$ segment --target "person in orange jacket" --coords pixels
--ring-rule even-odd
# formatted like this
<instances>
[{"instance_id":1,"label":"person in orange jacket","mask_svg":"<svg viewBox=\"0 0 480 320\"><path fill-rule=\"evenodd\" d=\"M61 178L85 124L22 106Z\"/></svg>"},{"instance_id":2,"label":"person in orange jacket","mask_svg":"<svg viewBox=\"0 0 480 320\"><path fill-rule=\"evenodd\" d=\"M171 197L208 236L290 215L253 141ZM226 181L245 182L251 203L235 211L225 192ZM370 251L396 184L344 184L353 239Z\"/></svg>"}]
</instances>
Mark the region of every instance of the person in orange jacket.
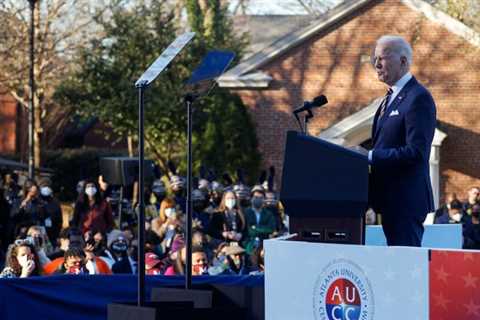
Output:
<instances>
[{"instance_id":1,"label":"person in orange jacket","mask_svg":"<svg viewBox=\"0 0 480 320\"><path fill-rule=\"evenodd\" d=\"M80 248L70 248L66 251L64 256L56 259L44 266L44 274L48 275L55 274L112 274L112 273L107 263L93 254L93 245L87 244L84 250Z\"/></svg>"}]
</instances>

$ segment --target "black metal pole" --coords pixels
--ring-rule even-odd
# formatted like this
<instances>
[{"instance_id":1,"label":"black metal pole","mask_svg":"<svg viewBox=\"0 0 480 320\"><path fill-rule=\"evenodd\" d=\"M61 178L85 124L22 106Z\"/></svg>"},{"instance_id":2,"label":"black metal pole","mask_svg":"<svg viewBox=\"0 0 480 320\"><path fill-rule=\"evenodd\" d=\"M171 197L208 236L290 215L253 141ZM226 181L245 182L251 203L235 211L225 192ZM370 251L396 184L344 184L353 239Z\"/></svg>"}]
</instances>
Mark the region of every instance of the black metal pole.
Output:
<instances>
[{"instance_id":1,"label":"black metal pole","mask_svg":"<svg viewBox=\"0 0 480 320\"><path fill-rule=\"evenodd\" d=\"M118 226L121 230L122 222L122 215L123 197L123 186L124 185L120 186L120 194L119 199L118 210L117 211L119 216L118 219Z\"/></svg>"},{"instance_id":2,"label":"black metal pole","mask_svg":"<svg viewBox=\"0 0 480 320\"><path fill-rule=\"evenodd\" d=\"M28 147L29 151L28 160L28 175L30 179L34 179L35 171L35 157L34 153L35 137L35 132L34 97L35 92L34 71L34 46L35 28L34 24L35 20L35 6L36 0L29 0L30 6L31 15L30 20L30 45L29 52L30 56L29 85L30 89L28 113Z\"/></svg>"},{"instance_id":3,"label":"black metal pole","mask_svg":"<svg viewBox=\"0 0 480 320\"><path fill-rule=\"evenodd\" d=\"M191 289L192 285L192 249L191 245L192 241L192 195L192 137L193 115L193 96L187 95L186 100L185 98L187 109L187 177L187 202L186 207L187 211L186 228L185 232L186 234L186 259L185 282L185 289Z\"/></svg>"},{"instance_id":4,"label":"black metal pole","mask_svg":"<svg viewBox=\"0 0 480 320\"><path fill-rule=\"evenodd\" d=\"M138 228L138 302L137 304L139 307L144 306L145 302L145 242L144 236L145 226L145 214L144 191L144 94L145 84L138 84L139 104L139 129L138 134L139 144L138 148L139 154L139 176L138 187L139 205Z\"/></svg>"}]
</instances>

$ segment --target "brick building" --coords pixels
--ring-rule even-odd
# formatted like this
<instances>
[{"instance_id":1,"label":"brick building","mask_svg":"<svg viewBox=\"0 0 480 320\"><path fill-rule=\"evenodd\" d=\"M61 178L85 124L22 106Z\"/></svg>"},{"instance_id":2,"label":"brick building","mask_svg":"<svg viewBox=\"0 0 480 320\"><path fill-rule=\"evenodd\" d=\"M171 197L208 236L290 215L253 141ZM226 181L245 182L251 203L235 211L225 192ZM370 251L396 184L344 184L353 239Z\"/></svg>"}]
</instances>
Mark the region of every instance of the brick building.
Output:
<instances>
[{"instance_id":1,"label":"brick building","mask_svg":"<svg viewBox=\"0 0 480 320\"><path fill-rule=\"evenodd\" d=\"M25 129L25 125L21 110L16 100L4 90L0 88L0 152L3 154L14 154L20 151L22 143L19 132Z\"/></svg>"},{"instance_id":2,"label":"brick building","mask_svg":"<svg viewBox=\"0 0 480 320\"><path fill-rule=\"evenodd\" d=\"M412 72L432 93L436 102L438 123L430 163L437 204L446 192L455 192L462 198L467 188L480 183L480 158L477 151L480 147L480 115L476 103L480 97L480 38L473 30L421 0L358 0L346 2L305 26L277 40L270 45L252 55L230 70L220 80L220 85L236 91L250 110L256 123L260 150L264 158L265 166L274 165L281 171L287 130L298 130L297 123L291 113L294 107L320 94L325 94L330 101L327 107L315 110L316 116L309 126L309 133L346 145L368 143L374 113L378 104L377 98L383 96L386 87L377 80L370 62L370 57L377 38L384 34L398 34L406 38L412 45L414 53Z\"/></svg>"}]
</instances>

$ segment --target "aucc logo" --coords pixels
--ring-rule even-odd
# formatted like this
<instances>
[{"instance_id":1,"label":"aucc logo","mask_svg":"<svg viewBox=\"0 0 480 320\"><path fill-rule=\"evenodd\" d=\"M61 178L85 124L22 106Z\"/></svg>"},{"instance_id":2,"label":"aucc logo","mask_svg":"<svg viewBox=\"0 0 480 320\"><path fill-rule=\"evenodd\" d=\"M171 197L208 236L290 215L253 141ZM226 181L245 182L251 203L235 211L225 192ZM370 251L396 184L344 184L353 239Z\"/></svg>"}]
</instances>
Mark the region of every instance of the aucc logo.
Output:
<instances>
[{"instance_id":1,"label":"aucc logo","mask_svg":"<svg viewBox=\"0 0 480 320\"><path fill-rule=\"evenodd\" d=\"M318 277L314 287L313 300L314 315L316 320L369 320L373 319L374 309L374 299L370 284L364 273L357 264L346 259L338 259L331 262L321 273Z\"/></svg>"}]
</instances>

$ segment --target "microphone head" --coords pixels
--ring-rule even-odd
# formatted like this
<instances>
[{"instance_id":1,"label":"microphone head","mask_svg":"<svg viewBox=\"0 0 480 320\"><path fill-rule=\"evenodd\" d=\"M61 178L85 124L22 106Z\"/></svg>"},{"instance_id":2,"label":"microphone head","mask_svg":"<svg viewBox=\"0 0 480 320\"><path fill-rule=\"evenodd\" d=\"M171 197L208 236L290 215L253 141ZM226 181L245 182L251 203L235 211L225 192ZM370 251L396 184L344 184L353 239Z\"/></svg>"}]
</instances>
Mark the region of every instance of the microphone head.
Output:
<instances>
[{"instance_id":1,"label":"microphone head","mask_svg":"<svg viewBox=\"0 0 480 320\"><path fill-rule=\"evenodd\" d=\"M316 97L315 97L312 102L311 105L314 107L320 106L328 103L328 101L325 95L321 95Z\"/></svg>"}]
</instances>

